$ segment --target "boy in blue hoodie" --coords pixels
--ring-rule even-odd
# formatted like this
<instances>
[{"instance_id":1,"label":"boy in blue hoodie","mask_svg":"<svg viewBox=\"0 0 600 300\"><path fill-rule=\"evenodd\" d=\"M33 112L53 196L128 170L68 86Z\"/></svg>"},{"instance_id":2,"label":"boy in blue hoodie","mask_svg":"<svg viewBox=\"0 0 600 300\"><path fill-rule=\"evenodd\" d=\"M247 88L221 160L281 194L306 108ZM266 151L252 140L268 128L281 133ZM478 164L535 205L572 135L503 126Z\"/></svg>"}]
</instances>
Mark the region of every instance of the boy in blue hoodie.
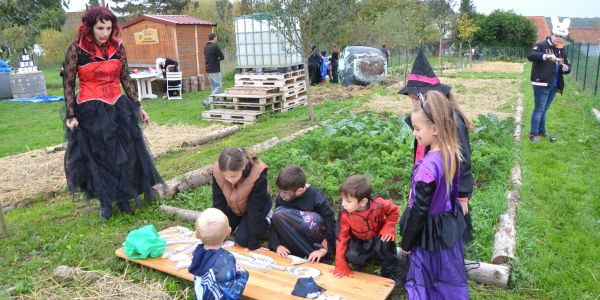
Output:
<instances>
[{"instance_id":1,"label":"boy in blue hoodie","mask_svg":"<svg viewBox=\"0 0 600 300\"><path fill-rule=\"evenodd\" d=\"M214 208L208 208L202 212L196 221L195 225L197 238L201 239L202 243L195 250L193 254L192 262L188 270L194 277L194 288L197 300L201 300L240 299L245 288L249 275L247 271L242 268L236 267L236 261L233 255L228 251L221 248L222 243L231 232L226 215L221 210Z\"/></svg>"}]
</instances>

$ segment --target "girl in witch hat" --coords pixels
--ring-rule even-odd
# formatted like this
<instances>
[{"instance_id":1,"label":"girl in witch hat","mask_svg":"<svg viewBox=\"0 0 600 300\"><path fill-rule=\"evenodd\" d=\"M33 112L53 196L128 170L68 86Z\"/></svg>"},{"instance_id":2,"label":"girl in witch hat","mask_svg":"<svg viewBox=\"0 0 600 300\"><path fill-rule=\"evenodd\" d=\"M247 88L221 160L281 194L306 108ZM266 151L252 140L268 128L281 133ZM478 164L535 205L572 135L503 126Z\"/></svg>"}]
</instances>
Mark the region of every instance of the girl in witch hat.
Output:
<instances>
[{"instance_id":1,"label":"girl in witch hat","mask_svg":"<svg viewBox=\"0 0 600 300\"><path fill-rule=\"evenodd\" d=\"M414 108L418 108L423 105L425 98L425 94L429 91L440 91L450 103L454 112L456 131L458 139L460 152L462 159L459 166L459 172L458 201L461 207L464 217L466 225L463 236L463 241L466 245L474 239L472 231L471 208L468 202L472 195L473 189L473 177L471 166L469 131L473 130L473 124L461 110L456 101L456 96L451 91L451 87L441 83L424 54L420 48L413 65L411 73L408 77L407 85L399 91L399 94L408 95L411 99ZM414 164L418 163L431 148L418 144L415 139L414 152ZM403 215L400 221L400 229L403 233L408 224L405 224L407 216ZM409 115L405 120L408 125L413 128L411 120ZM404 257L402 261L408 261Z\"/></svg>"}]
</instances>

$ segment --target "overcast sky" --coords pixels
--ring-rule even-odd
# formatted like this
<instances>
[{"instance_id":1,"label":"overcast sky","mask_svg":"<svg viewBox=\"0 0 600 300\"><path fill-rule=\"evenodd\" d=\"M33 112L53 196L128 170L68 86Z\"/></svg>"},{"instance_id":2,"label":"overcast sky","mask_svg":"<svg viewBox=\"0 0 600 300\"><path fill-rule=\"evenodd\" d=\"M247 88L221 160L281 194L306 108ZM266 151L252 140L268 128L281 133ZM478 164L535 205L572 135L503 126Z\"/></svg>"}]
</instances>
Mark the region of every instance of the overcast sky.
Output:
<instances>
[{"instance_id":1,"label":"overcast sky","mask_svg":"<svg viewBox=\"0 0 600 300\"><path fill-rule=\"evenodd\" d=\"M512 10L516 13L525 16L542 16L549 17L554 15L564 17L600 17L600 1L596 0L472 0L478 12L488 15L488 14L497 9L508 10ZM460 0L456 1L460 4Z\"/></svg>"},{"instance_id":2,"label":"overcast sky","mask_svg":"<svg viewBox=\"0 0 600 300\"><path fill-rule=\"evenodd\" d=\"M526 16L544 16L549 17L555 15L563 17L600 17L600 1L596 0L473 0L477 10L479 12L487 15L496 9L508 10L512 10L516 13ZM86 0L71 0L68 11L84 11ZM456 0L458 4L461 0Z\"/></svg>"}]
</instances>

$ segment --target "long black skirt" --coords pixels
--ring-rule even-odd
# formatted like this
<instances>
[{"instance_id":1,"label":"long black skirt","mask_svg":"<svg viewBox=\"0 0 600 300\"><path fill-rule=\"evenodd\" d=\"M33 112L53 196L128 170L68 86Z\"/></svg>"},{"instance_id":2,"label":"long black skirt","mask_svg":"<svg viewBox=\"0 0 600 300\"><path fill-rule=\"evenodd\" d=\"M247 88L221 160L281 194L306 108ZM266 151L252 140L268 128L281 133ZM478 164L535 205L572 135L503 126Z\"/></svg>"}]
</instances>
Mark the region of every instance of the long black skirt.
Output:
<instances>
[{"instance_id":1,"label":"long black skirt","mask_svg":"<svg viewBox=\"0 0 600 300\"><path fill-rule=\"evenodd\" d=\"M85 102L75 106L77 118L79 125L74 131L67 130L67 146L64 162L68 188L71 193L80 191L84 193L87 199L99 199L103 204L122 203L135 198L139 205L139 195L143 193L147 199L153 198L153 185L164 182L153 164L153 158L148 148L139 124L140 119L139 108L127 97L122 95L114 105L95 100Z\"/></svg>"}]
</instances>

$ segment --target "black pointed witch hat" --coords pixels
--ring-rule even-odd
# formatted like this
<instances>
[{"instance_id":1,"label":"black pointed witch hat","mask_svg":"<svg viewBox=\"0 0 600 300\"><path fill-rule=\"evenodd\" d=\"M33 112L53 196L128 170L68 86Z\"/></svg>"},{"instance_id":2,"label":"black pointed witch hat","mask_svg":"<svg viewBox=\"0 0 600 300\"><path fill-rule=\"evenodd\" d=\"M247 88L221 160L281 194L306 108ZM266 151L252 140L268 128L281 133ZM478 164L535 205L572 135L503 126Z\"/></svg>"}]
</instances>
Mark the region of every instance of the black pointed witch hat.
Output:
<instances>
[{"instance_id":1,"label":"black pointed witch hat","mask_svg":"<svg viewBox=\"0 0 600 300\"><path fill-rule=\"evenodd\" d=\"M421 47L415 59L411 72L408 77L407 85L397 93L406 95L411 94L425 93L431 90L436 90L441 92L448 97L451 87L441 83L439 79L434 72L430 64L424 54Z\"/></svg>"}]
</instances>

